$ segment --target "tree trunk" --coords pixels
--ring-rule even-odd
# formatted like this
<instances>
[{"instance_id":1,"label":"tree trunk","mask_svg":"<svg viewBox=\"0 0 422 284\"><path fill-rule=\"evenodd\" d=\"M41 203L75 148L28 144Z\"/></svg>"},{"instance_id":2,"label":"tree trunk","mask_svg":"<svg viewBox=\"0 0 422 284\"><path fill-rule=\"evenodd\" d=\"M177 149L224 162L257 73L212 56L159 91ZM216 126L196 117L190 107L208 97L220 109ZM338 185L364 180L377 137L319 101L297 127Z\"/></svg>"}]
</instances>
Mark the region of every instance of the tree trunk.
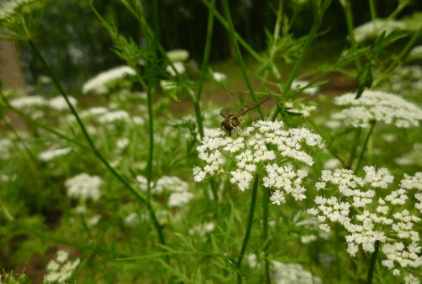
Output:
<instances>
[{"instance_id":1,"label":"tree trunk","mask_svg":"<svg viewBox=\"0 0 422 284\"><path fill-rule=\"evenodd\" d=\"M20 63L18 50L14 42L2 40L0 40L0 80L4 86L4 87L12 89L20 90L24 90L25 86L25 82L22 70Z\"/></svg>"}]
</instances>

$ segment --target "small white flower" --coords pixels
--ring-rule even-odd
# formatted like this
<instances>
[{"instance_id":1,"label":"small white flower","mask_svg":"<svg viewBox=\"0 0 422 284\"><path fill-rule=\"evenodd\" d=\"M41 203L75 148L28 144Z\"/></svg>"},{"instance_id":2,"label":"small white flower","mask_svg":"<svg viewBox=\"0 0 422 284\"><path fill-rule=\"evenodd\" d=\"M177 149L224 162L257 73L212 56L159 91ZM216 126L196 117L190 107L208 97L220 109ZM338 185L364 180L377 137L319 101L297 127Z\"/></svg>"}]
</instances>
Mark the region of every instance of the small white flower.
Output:
<instances>
[{"instance_id":1,"label":"small white flower","mask_svg":"<svg viewBox=\"0 0 422 284\"><path fill-rule=\"evenodd\" d=\"M186 72L186 70L184 64L181 62L175 62L171 65L167 66L166 70L170 75L174 77L174 76L182 74Z\"/></svg>"},{"instance_id":2,"label":"small white flower","mask_svg":"<svg viewBox=\"0 0 422 284\"><path fill-rule=\"evenodd\" d=\"M104 94L108 92L108 88L109 84L127 77L136 75L136 71L132 68L128 66L119 66L100 73L93 78L88 81L84 84L82 92L85 94L88 93L100 94Z\"/></svg>"},{"instance_id":3,"label":"small white flower","mask_svg":"<svg viewBox=\"0 0 422 284\"><path fill-rule=\"evenodd\" d=\"M67 195L72 198L83 200L87 200L92 199L90 200L96 201L100 198L101 194L100 187L102 185L102 181L100 177L96 176L91 176L85 173L83 173L69 179L65 181L65 185L67 189Z\"/></svg>"},{"instance_id":4,"label":"small white flower","mask_svg":"<svg viewBox=\"0 0 422 284\"><path fill-rule=\"evenodd\" d=\"M62 96L58 96L58 97L51 98L48 102L48 106L53 109L59 111L63 111L68 109L68 106L65 100ZM77 100L73 97L69 96L68 98L71 104L72 104L75 108L77 104Z\"/></svg>"},{"instance_id":5,"label":"small white flower","mask_svg":"<svg viewBox=\"0 0 422 284\"><path fill-rule=\"evenodd\" d=\"M227 78L228 77L224 74L219 72L212 72L212 76L213 80L215 80L217 82L222 82L226 80Z\"/></svg>"},{"instance_id":6,"label":"small white flower","mask_svg":"<svg viewBox=\"0 0 422 284\"><path fill-rule=\"evenodd\" d=\"M39 160L46 162L50 161L59 157L64 156L70 153L72 149L70 148L61 148L57 149L49 149L40 153L38 156Z\"/></svg>"},{"instance_id":7,"label":"small white flower","mask_svg":"<svg viewBox=\"0 0 422 284\"><path fill-rule=\"evenodd\" d=\"M169 51L168 50L167 55L168 59L173 62L179 62L186 61L188 58L189 60L189 52L185 50L181 49L177 49Z\"/></svg>"}]
</instances>

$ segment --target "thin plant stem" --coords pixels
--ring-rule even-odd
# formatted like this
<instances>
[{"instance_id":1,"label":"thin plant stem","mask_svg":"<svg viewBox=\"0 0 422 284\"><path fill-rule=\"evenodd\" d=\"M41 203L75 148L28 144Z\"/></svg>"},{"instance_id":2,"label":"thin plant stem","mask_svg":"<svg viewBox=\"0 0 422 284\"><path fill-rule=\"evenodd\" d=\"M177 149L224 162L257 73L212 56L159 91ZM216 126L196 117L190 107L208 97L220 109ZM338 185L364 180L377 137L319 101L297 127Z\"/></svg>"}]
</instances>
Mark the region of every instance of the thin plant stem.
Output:
<instances>
[{"instance_id":1,"label":"thin plant stem","mask_svg":"<svg viewBox=\"0 0 422 284\"><path fill-rule=\"evenodd\" d=\"M3 101L9 109L24 119L24 120L29 121L30 124L42 129L66 141L74 144L80 147L85 149L89 149L90 148L81 143L75 139L69 137L62 133L43 124L33 119L29 116L27 115L23 112L14 107L10 104L5 96L0 93L0 96L2 97Z\"/></svg>"},{"instance_id":2,"label":"thin plant stem","mask_svg":"<svg viewBox=\"0 0 422 284\"><path fill-rule=\"evenodd\" d=\"M355 160L356 154L359 144L360 138L362 133L362 129L360 126L356 131L355 133L353 145L347 164L347 168L350 169L352 168L354 160Z\"/></svg>"},{"instance_id":3,"label":"thin plant stem","mask_svg":"<svg viewBox=\"0 0 422 284\"><path fill-rule=\"evenodd\" d=\"M214 15L212 11L215 6L215 0L212 0L211 4L210 2L211 7L209 10L207 25L207 32L203 59L201 67L201 72L200 79L198 83L198 87L196 93L196 97L193 98L194 109L197 122L198 129L200 137L203 138L204 134L203 119L201 111L200 102L203 90L204 84L208 69L208 64L211 51L211 47L213 34L214 24Z\"/></svg>"},{"instance_id":4,"label":"thin plant stem","mask_svg":"<svg viewBox=\"0 0 422 284\"><path fill-rule=\"evenodd\" d=\"M107 160L98 149L95 145L92 139L78 113L75 108L70 101L68 96L61 84L45 59L33 41L29 38L28 43L35 55L42 63L46 71L52 80L53 84L60 94L65 100L72 114L75 118L81 130L83 135L89 146L92 152L98 160L100 160L107 169L138 201L140 203L146 206L146 207L158 236L159 242L163 245L165 245L165 238L163 230L156 216L155 211L150 202L140 194L137 190L133 188L130 184Z\"/></svg>"},{"instance_id":5,"label":"thin plant stem","mask_svg":"<svg viewBox=\"0 0 422 284\"><path fill-rule=\"evenodd\" d=\"M15 137L23 147L24 151L32 162L33 162L33 165L35 165L34 169L36 169L38 164L38 161L36 157L29 147L27 145L23 138L19 135L14 126L9 122L7 118L3 118L3 120L5 124L12 132ZM17 146L19 145L14 144L14 145L18 150L22 150Z\"/></svg>"},{"instance_id":6,"label":"thin plant stem","mask_svg":"<svg viewBox=\"0 0 422 284\"><path fill-rule=\"evenodd\" d=\"M237 277L237 282L238 284L242 283L242 279L240 271L241 265L246 251L250 236L252 227L253 225L254 214L256 205L257 195L257 191L259 182L259 178L257 174L254 179L253 186L251 191L251 195L248 216L247 223L245 232L243 240L238 258L236 264L238 272Z\"/></svg>"},{"instance_id":7,"label":"thin plant stem","mask_svg":"<svg viewBox=\"0 0 422 284\"><path fill-rule=\"evenodd\" d=\"M250 95L255 104L258 100L251 82L247 73L246 65L244 60L239 46L238 41L235 35L235 28L232 19L228 2L228 0L223 0L223 7L224 11L229 27L229 33L233 42L236 58L240 68L242 74L243 80L244 80ZM256 109L261 119L265 118L264 117L263 113L259 105Z\"/></svg>"},{"instance_id":8,"label":"thin plant stem","mask_svg":"<svg viewBox=\"0 0 422 284\"><path fill-rule=\"evenodd\" d=\"M388 16L388 19L393 19L397 17L402 11L405 8L410 4L412 0L408 0L410 1L404 1L406 2L399 1L397 8Z\"/></svg>"},{"instance_id":9,"label":"thin plant stem","mask_svg":"<svg viewBox=\"0 0 422 284\"><path fill-rule=\"evenodd\" d=\"M233 30L233 35L239 43L253 58L259 62L263 62L264 61L262 57L256 52L254 50L239 34L234 31ZM230 26L228 22L215 8L211 6L211 4L209 0L202 0L203 2L214 15L216 19L220 22L223 27L229 31L230 30Z\"/></svg>"},{"instance_id":10,"label":"thin plant stem","mask_svg":"<svg viewBox=\"0 0 422 284\"><path fill-rule=\"evenodd\" d=\"M265 283L270 284L271 284L270 269L270 264L268 256L269 254L269 247L270 243L269 232L269 209L270 197L270 193L268 189L264 189L264 193L262 197L262 219L263 217L262 224L262 238L264 246L263 250L264 256L264 275Z\"/></svg>"},{"instance_id":11,"label":"thin plant stem","mask_svg":"<svg viewBox=\"0 0 422 284\"><path fill-rule=\"evenodd\" d=\"M379 251L380 242L378 241L375 242L375 247L374 251L371 256L367 278L367 284L372 284L373 282L373 278L375 271L376 267L376 263Z\"/></svg>"},{"instance_id":12,"label":"thin plant stem","mask_svg":"<svg viewBox=\"0 0 422 284\"><path fill-rule=\"evenodd\" d=\"M368 145L370 138L373 133L376 123L375 121L371 121L370 123L370 127L363 143L361 151L355 167L355 172L359 171L360 168L364 158Z\"/></svg>"},{"instance_id":13,"label":"thin plant stem","mask_svg":"<svg viewBox=\"0 0 422 284\"><path fill-rule=\"evenodd\" d=\"M147 185L147 198L150 199L151 193L152 178L153 172L153 167L154 145L154 116L153 112L152 93L152 88L148 88L147 93L147 101L148 123L148 135L149 139L148 144L149 142L148 158L146 167Z\"/></svg>"},{"instance_id":14,"label":"thin plant stem","mask_svg":"<svg viewBox=\"0 0 422 284\"><path fill-rule=\"evenodd\" d=\"M351 47L354 48L356 47L356 42L355 37L353 31L354 30L353 15L351 3L351 0L345 0L343 6L342 4L345 13L346 19L347 28ZM358 69L360 69L361 65L361 64L358 58L355 59L355 64Z\"/></svg>"},{"instance_id":15,"label":"thin plant stem","mask_svg":"<svg viewBox=\"0 0 422 284\"><path fill-rule=\"evenodd\" d=\"M302 52L300 57L296 61L290 73L287 81L281 93L286 96L289 93L294 80L298 77L299 70L304 60L306 53L314 39L315 39L320 26L323 19L317 17L321 16L325 13L325 9L324 12L320 15L316 11L314 14L314 22L310 32L306 39L304 44L302 48ZM275 120L280 112L278 104L273 111L271 115L271 120Z\"/></svg>"},{"instance_id":16,"label":"thin plant stem","mask_svg":"<svg viewBox=\"0 0 422 284\"><path fill-rule=\"evenodd\" d=\"M375 0L369 0L369 4L370 8L371 19L374 20L377 18L377 12Z\"/></svg>"},{"instance_id":17,"label":"thin plant stem","mask_svg":"<svg viewBox=\"0 0 422 284\"><path fill-rule=\"evenodd\" d=\"M402 50L392 63L388 66L381 76L374 82L374 85L377 86L385 80L389 78L390 74L404 61L405 61L411 50L418 39L422 34L422 29L419 29L419 30L415 32Z\"/></svg>"},{"instance_id":18,"label":"thin plant stem","mask_svg":"<svg viewBox=\"0 0 422 284\"><path fill-rule=\"evenodd\" d=\"M15 220L15 219L11 213L10 212L8 208L0 201L0 207L3 212L4 215L7 221L12 222Z\"/></svg>"}]
</instances>

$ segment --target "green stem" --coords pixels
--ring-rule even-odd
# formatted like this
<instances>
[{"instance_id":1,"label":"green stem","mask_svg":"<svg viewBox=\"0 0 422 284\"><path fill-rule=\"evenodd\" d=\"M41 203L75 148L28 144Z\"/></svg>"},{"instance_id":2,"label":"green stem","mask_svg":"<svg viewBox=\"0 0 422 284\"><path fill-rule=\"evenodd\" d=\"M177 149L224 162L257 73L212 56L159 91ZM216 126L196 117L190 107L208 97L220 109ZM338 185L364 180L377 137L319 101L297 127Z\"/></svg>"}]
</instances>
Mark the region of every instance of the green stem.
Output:
<instances>
[{"instance_id":1,"label":"green stem","mask_svg":"<svg viewBox=\"0 0 422 284\"><path fill-rule=\"evenodd\" d=\"M362 128L359 127L356 131L355 134L353 146L350 154L349 159L347 163L347 168L350 169L352 168L354 160L355 160L356 153L358 148L360 139L362 132Z\"/></svg>"},{"instance_id":2,"label":"green stem","mask_svg":"<svg viewBox=\"0 0 422 284\"><path fill-rule=\"evenodd\" d=\"M152 88L148 88L147 95L147 100L148 122L148 129L149 145L148 158L146 167L147 185L147 198L150 199L151 192L153 163L154 147L154 116L153 112L152 93Z\"/></svg>"},{"instance_id":3,"label":"green stem","mask_svg":"<svg viewBox=\"0 0 422 284\"><path fill-rule=\"evenodd\" d=\"M94 143L79 115L75 108L70 101L68 96L61 84L43 56L33 41L29 40L28 42L36 57L41 61L44 66L54 85L58 91L65 100L72 114L75 118L81 130L83 135L89 146L92 152L98 160L100 160L110 173L137 199L139 203L145 205L148 211L154 227L157 233L159 241L163 246L165 243L165 238L163 230L157 218L153 207L151 203L140 194L137 190L132 187L125 177L124 177L114 169L97 148Z\"/></svg>"},{"instance_id":4,"label":"green stem","mask_svg":"<svg viewBox=\"0 0 422 284\"><path fill-rule=\"evenodd\" d=\"M254 51L254 50L239 34L234 31L233 35L240 44L253 58L259 62L263 62L264 61L258 53ZM216 7L212 7L210 2L208 1L210 0L202 0L203 2L214 15L224 28L230 31L230 26L228 22L215 8Z\"/></svg>"},{"instance_id":5,"label":"green stem","mask_svg":"<svg viewBox=\"0 0 422 284\"><path fill-rule=\"evenodd\" d=\"M353 15L351 4L351 0L346 0L343 2L345 2L343 6L342 4L346 17L346 21L348 32L350 43L350 44L352 48L356 48L356 42L353 31L354 30ZM362 67L358 58L355 59L355 64L358 69L359 69Z\"/></svg>"},{"instance_id":6,"label":"green stem","mask_svg":"<svg viewBox=\"0 0 422 284\"><path fill-rule=\"evenodd\" d=\"M286 97L290 91L293 82L298 75L301 66L304 60L306 53L314 39L315 39L320 26L322 22L322 19L317 17L321 16L322 17L325 12L325 9L321 15L315 11L314 16L314 22L311 30L305 41L303 46L301 55L295 63L289 75L287 82L284 86L282 93ZM271 120L275 120L280 112L278 104L273 111L271 116ZM313 9L316 11L316 8Z\"/></svg>"},{"instance_id":7,"label":"green stem","mask_svg":"<svg viewBox=\"0 0 422 284\"><path fill-rule=\"evenodd\" d=\"M15 220L15 219L6 206L0 201L0 207L2 210L7 221L12 222Z\"/></svg>"},{"instance_id":8,"label":"green stem","mask_svg":"<svg viewBox=\"0 0 422 284\"><path fill-rule=\"evenodd\" d=\"M208 69L208 64L211 51L212 38L213 34L214 20L214 16L212 12L215 6L215 0L212 0L211 4L211 8L209 10L207 25L207 32L203 59L201 67L201 77L198 83L198 86L196 94L196 98L193 98L193 101L196 119L199 132L201 138L203 138L204 134L203 119L200 106L200 101Z\"/></svg>"},{"instance_id":9,"label":"green stem","mask_svg":"<svg viewBox=\"0 0 422 284\"><path fill-rule=\"evenodd\" d=\"M263 224L262 233L262 238L264 245L263 251L264 255L264 273L265 283L270 284L271 284L270 269L270 262L268 257L269 253L270 238L269 237L269 209L270 197L270 193L268 189L264 189L264 193L262 199L262 207L263 215L262 226Z\"/></svg>"},{"instance_id":10,"label":"green stem","mask_svg":"<svg viewBox=\"0 0 422 284\"><path fill-rule=\"evenodd\" d=\"M368 146L369 140L374 130L376 123L375 121L371 121L370 123L370 127L364 141L355 169L355 173L356 172L360 169L362 163Z\"/></svg>"},{"instance_id":11,"label":"green stem","mask_svg":"<svg viewBox=\"0 0 422 284\"><path fill-rule=\"evenodd\" d=\"M386 69L380 77L375 81L374 86L377 86L387 79L390 78L390 74L404 61L405 61L414 45L422 33L422 29L419 29L419 30L415 32L406 45L396 58L393 61Z\"/></svg>"},{"instance_id":12,"label":"green stem","mask_svg":"<svg viewBox=\"0 0 422 284\"><path fill-rule=\"evenodd\" d=\"M223 0L223 7L226 19L229 26L228 30L233 42L236 58L240 68L242 75L243 79L245 82L251 97L255 104L256 102L257 104L258 100L248 75L246 65L243 59L240 48L239 47L238 41L235 35L236 32L234 26L231 16L228 0ZM259 105L256 109L261 119L265 118Z\"/></svg>"},{"instance_id":13,"label":"green stem","mask_svg":"<svg viewBox=\"0 0 422 284\"><path fill-rule=\"evenodd\" d=\"M246 250L249 240L252 227L253 223L255 209L256 205L257 193L259 178L256 174L251 192L251 197L250 202L247 222L246 229L243 240L241 248L236 264L238 271L237 279L237 283L242 283L242 278L240 272L240 270L243 258L245 254Z\"/></svg>"},{"instance_id":14,"label":"green stem","mask_svg":"<svg viewBox=\"0 0 422 284\"><path fill-rule=\"evenodd\" d=\"M369 0L369 4L370 8L371 19L374 20L377 18L376 5L375 0Z\"/></svg>"},{"instance_id":15,"label":"green stem","mask_svg":"<svg viewBox=\"0 0 422 284\"><path fill-rule=\"evenodd\" d=\"M375 244L375 249L371 256L368 273L367 278L367 284L372 284L373 280L374 273L376 268L376 264L377 258L379 252L379 248L380 244L379 241L376 241Z\"/></svg>"},{"instance_id":16,"label":"green stem","mask_svg":"<svg viewBox=\"0 0 422 284\"><path fill-rule=\"evenodd\" d=\"M0 95L2 98L7 107L25 120L30 122L30 124L42 129L66 141L76 145L84 149L88 149L90 148L81 143L75 139L69 137L64 134L49 127L43 124L38 122L27 115L23 112L12 106L4 95L0 92Z\"/></svg>"},{"instance_id":17,"label":"green stem","mask_svg":"<svg viewBox=\"0 0 422 284\"><path fill-rule=\"evenodd\" d=\"M33 162L34 169L37 169L38 162L37 158L33 153L24 140L18 133L15 128L7 119L8 118L4 118L3 120L6 126L11 130L15 137L22 146L24 150L24 151L32 162ZM14 144L14 148L15 146L19 152L21 149L17 146L19 145Z\"/></svg>"}]
</instances>

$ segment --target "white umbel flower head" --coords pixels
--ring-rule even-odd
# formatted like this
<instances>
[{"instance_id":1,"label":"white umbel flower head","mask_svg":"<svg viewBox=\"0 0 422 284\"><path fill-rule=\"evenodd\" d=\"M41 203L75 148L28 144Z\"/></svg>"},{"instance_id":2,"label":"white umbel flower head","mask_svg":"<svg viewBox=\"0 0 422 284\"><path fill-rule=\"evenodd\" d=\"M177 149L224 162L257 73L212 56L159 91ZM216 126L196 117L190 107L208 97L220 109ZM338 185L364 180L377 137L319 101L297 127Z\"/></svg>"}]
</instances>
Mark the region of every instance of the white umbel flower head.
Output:
<instances>
[{"instance_id":1,"label":"white umbel flower head","mask_svg":"<svg viewBox=\"0 0 422 284\"><path fill-rule=\"evenodd\" d=\"M344 228L346 236L347 252L352 256L356 256L359 251L370 253L374 252L377 243L379 244L381 253L381 263L395 275L399 275L402 270L422 268L422 257L420 243L420 233L417 228L421 225L422 202L422 173L417 173L412 176L405 175L398 184L394 183L394 178L387 169L367 166L364 170L364 176L357 176L350 170L343 169L327 170L323 171L320 182L316 183L316 188L322 193L314 199L315 206L307 211L318 220L320 229L324 231L330 231L332 225L337 224Z\"/></svg>"},{"instance_id":2,"label":"white umbel flower head","mask_svg":"<svg viewBox=\"0 0 422 284\"><path fill-rule=\"evenodd\" d=\"M181 49L176 49L174 50L168 51L167 54L168 59L172 62L181 62L185 61L189 59L189 52L185 50Z\"/></svg>"},{"instance_id":3,"label":"white umbel flower head","mask_svg":"<svg viewBox=\"0 0 422 284\"><path fill-rule=\"evenodd\" d=\"M83 201L89 200L96 201L100 198L101 194L100 187L102 185L102 181L100 177L96 176L91 176L85 173L83 173L69 179L65 181L65 185L67 189L67 195L72 198L79 199Z\"/></svg>"},{"instance_id":4,"label":"white umbel flower head","mask_svg":"<svg viewBox=\"0 0 422 284\"><path fill-rule=\"evenodd\" d=\"M408 56L408 60L422 60L422 45L420 45L415 47L410 51L410 52Z\"/></svg>"},{"instance_id":5,"label":"white umbel flower head","mask_svg":"<svg viewBox=\"0 0 422 284\"><path fill-rule=\"evenodd\" d=\"M193 199L194 195L189 191L189 187L187 183L178 177L174 176L163 176L156 181L151 183L151 193L155 195L161 195L165 194L168 195L168 200L167 205L171 208L176 208L183 207ZM136 178L139 184L140 190L145 191L147 190L147 179L143 176L137 176Z\"/></svg>"},{"instance_id":6,"label":"white umbel flower head","mask_svg":"<svg viewBox=\"0 0 422 284\"><path fill-rule=\"evenodd\" d=\"M311 273L303 268L300 264L290 263L284 263L277 261L271 261L271 269L273 282L277 284L321 284L322 282L320 278L311 274Z\"/></svg>"},{"instance_id":7,"label":"white umbel flower head","mask_svg":"<svg viewBox=\"0 0 422 284\"><path fill-rule=\"evenodd\" d=\"M212 76L213 80L215 80L217 82L221 82L226 81L227 77L228 76L223 73L219 72L212 72Z\"/></svg>"},{"instance_id":8,"label":"white umbel flower head","mask_svg":"<svg viewBox=\"0 0 422 284\"><path fill-rule=\"evenodd\" d=\"M348 93L335 98L335 104L345 108L342 110L332 115L331 120L355 127L369 127L372 121L382 122L382 123L395 125L396 127L403 128L418 127L422 118L422 110L416 105L403 99L399 96L381 91L366 90L359 99L355 99L355 93Z\"/></svg>"},{"instance_id":9,"label":"white umbel flower head","mask_svg":"<svg viewBox=\"0 0 422 284\"><path fill-rule=\"evenodd\" d=\"M284 202L286 193L298 201L304 199L304 189L301 184L303 179L308 173L304 170L297 170L290 163L285 161L297 162L310 167L313 163L313 157L307 153L306 148L322 148L323 144L320 136L304 128L286 129L281 121L257 121L251 126L239 131L237 137L230 137L223 131L219 129L206 129L204 138L197 148L199 158L204 165L193 169L194 181L199 182L208 177L228 172L230 176L230 182L243 191L249 188L254 176L259 169L266 170L262 174L263 186L275 190L271 199L276 205ZM285 163L280 164L280 160Z\"/></svg>"},{"instance_id":10,"label":"white umbel flower head","mask_svg":"<svg viewBox=\"0 0 422 284\"><path fill-rule=\"evenodd\" d=\"M39 0L4 0L0 5L0 21L8 20L12 18L16 15L19 14L20 11L27 6L28 6L37 2L42 2Z\"/></svg>"},{"instance_id":11,"label":"white umbel flower head","mask_svg":"<svg viewBox=\"0 0 422 284\"><path fill-rule=\"evenodd\" d=\"M99 94L103 94L108 92L108 85L114 82L122 79L126 77L136 75L136 71L132 68L128 66L119 66L100 73L91 79L86 82L83 86L83 90L82 91L84 94L89 93Z\"/></svg>"},{"instance_id":12,"label":"white umbel flower head","mask_svg":"<svg viewBox=\"0 0 422 284\"><path fill-rule=\"evenodd\" d=\"M55 259L50 261L47 265L46 269L46 273L44 277L44 283L66 283L72 276L75 270L78 266L80 262L79 257L73 261L69 260L69 253L63 250L59 250Z\"/></svg>"},{"instance_id":13,"label":"white umbel flower head","mask_svg":"<svg viewBox=\"0 0 422 284\"><path fill-rule=\"evenodd\" d=\"M70 153L72 149L70 148L55 148L57 149L52 148L54 149L49 149L42 152L38 155L39 160L46 162L53 160L59 157L64 156Z\"/></svg>"},{"instance_id":14,"label":"white umbel flower head","mask_svg":"<svg viewBox=\"0 0 422 284\"><path fill-rule=\"evenodd\" d=\"M30 95L32 96L28 96L16 98L10 101L11 106L12 106L18 109L23 109L27 108L40 107L47 106L48 102L45 98L38 95Z\"/></svg>"},{"instance_id":15,"label":"white umbel flower head","mask_svg":"<svg viewBox=\"0 0 422 284\"><path fill-rule=\"evenodd\" d=\"M174 77L178 75L182 74L186 72L186 69L183 63L181 62L175 62L171 65L168 65L166 69L166 70L170 75Z\"/></svg>"},{"instance_id":16,"label":"white umbel flower head","mask_svg":"<svg viewBox=\"0 0 422 284\"><path fill-rule=\"evenodd\" d=\"M402 22L391 20L381 19L377 19L366 23L356 28L353 32L354 39L358 42L362 42L367 40L376 38L379 35L384 32L388 34L394 31L398 30L402 30L406 28L406 25Z\"/></svg>"},{"instance_id":17,"label":"white umbel flower head","mask_svg":"<svg viewBox=\"0 0 422 284\"><path fill-rule=\"evenodd\" d=\"M58 96L53 98L48 101L48 106L53 109L59 111L63 111L68 109L68 106L65 100L62 96ZM77 100L73 97L68 97L71 104L72 104L75 108L77 104Z\"/></svg>"}]
</instances>

